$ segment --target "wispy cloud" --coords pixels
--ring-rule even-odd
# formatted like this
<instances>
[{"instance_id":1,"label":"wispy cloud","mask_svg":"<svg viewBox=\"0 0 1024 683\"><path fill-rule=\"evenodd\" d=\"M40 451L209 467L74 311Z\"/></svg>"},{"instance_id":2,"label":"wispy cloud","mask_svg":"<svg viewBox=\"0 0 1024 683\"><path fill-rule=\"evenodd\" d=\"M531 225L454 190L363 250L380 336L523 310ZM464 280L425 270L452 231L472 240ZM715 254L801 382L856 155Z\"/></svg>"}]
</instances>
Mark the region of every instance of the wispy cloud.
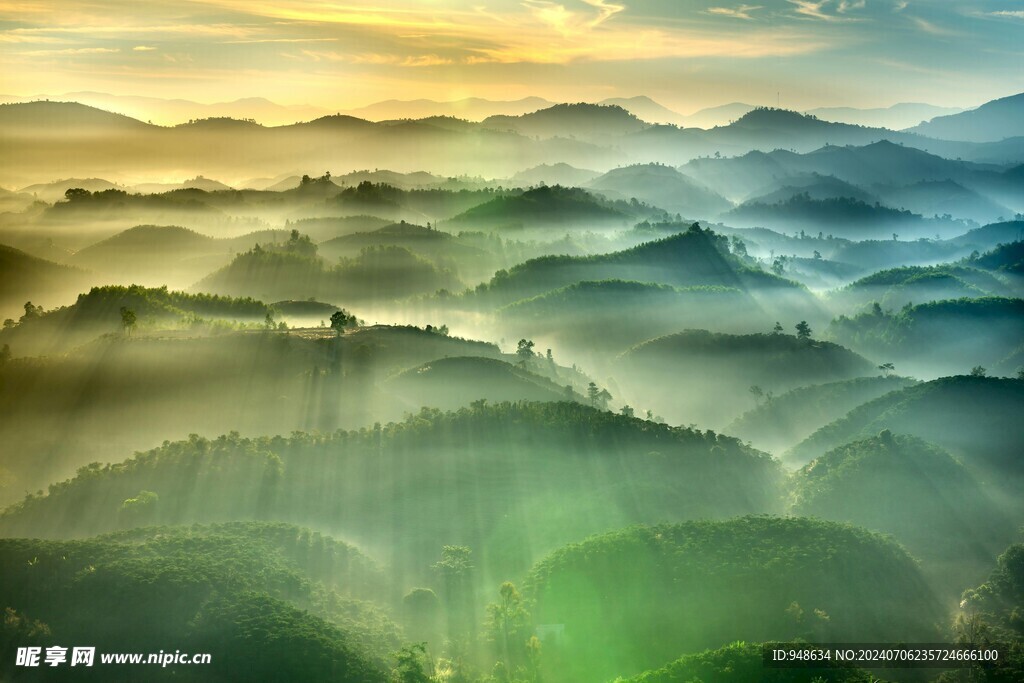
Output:
<instances>
[{"instance_id":1,"label":"wispy cloud","mask_svg":"<svg viewBox=\"0 0 1024 683\"><path fill-rule=\"evenodd\" d=\"M132 50L137 52L141 52L154 51L158 49L154 46L139 45L133 47Z\"/></svg>"},{"instance_id":2,"label":"wispy cloud","mask_svg":"<svg viewBox=\"0 0 1024 683\"><path fill-rule=\"evenodd\" d=\"M957 31L939 26L931 22L919 17L909 17L910 21L918 27L922 31L930 35L947 37L961 35Z\"/></svg>"},{"instance_id":3,"label":"wispy cloud","mask_svg":"<svg viewBox=\"0 0 1024 683\"><path fill-rule=\"evenodd\" d=\"M315 62L340 62L352 64L415 67L438 66L452 64L452 59L433 54L413 55L405 56L401 55L370 53L350 54L331 51L322 51L302 50L300 54Z\"/></svg>"},{"instance_id":4,"label":"wispy cloud","mask_svg":"<svg viewBox=\"0 0 1024 683\"><path fill-rule=\"evenodd\" d=\"M711 7L706 11L709 13L741 19L748 20L754 19L750 12L763 8L763 6L744 5L740 5L734 8L720 7Z\"/></svg>"},{"instance_id":5,"label":"wispy cloud","mask_svg":"<svg viewBox=\"0 0 1024 683\"><path fill-rule=\"evenodd\" d=\"M27 56L37 57L44 56L73 55L106 54L115 53L119 53L121 49L115 48L90 47L88 48L73 48L46 50L40 50L30 51L22 53Z\"/></svg>"},{"instance_id":6,"label":"wispy cloud","mask_svg":"<svg viewBox=\"0 0 1024 683\"><path fill-rule=\"evenodd\" d=\"M828 22L839 22L858 21L855 17L841 16L852 10L865 8L865 0L841 0L835 5L837 14L826 12L826 8L833 5L832 0L788 0L789 3L795 6L795 13L803 17Z\"/></svg>"},{"instance_id":7,"label":"wispy cloud","mask_svg":"<svg viewBox=\"0 0 1024 683\"><path fill-rule=\"evenodd\" d=\"M1002 17L1007 17L1019 19L1024 19L1024 10L1000 10L998 11L989 12L989 15L993 16Z\"/></svg>"}]
</instances>

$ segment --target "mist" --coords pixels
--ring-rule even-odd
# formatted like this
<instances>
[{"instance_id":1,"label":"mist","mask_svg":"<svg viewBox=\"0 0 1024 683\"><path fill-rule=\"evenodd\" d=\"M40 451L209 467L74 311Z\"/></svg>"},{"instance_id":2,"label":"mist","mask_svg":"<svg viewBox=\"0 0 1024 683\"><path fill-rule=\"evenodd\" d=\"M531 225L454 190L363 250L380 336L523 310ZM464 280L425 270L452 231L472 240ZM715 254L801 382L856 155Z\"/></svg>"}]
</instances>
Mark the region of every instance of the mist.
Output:
<instances>
[{"instance_id":1,"label":"mist","mask_svg":"<svg viewBox=\"0 0 1024 683\"><path fill-rule=\"evenodd\" d=\"M627 98L617 103L489 102L476 117L455 118L446 103L408 105L409 118L326 113L313 107L277 109L267 124L222 115L161 126L78 102L34 101L0 105L0 350L0 582L6 617L0 668L4 676L39 674L14 662L16 648L92 643L108 652L189 650L213 655L210 667L147 669L145 679L570 683L578 681L871 681L1011 680L1020 675L1020 546L1024 384L1024 147L1012 132L996 141L965 134L978 110L932 109L960 121L892 131L874 109L836 121L777 108L751 108L730 122L700 128ZM968 669L761 668L761 644L794 641L1004 644L1009 650L997 667ZM83 680L138 680L135 668L100 666Z\"/></svg>"}]
</instances>

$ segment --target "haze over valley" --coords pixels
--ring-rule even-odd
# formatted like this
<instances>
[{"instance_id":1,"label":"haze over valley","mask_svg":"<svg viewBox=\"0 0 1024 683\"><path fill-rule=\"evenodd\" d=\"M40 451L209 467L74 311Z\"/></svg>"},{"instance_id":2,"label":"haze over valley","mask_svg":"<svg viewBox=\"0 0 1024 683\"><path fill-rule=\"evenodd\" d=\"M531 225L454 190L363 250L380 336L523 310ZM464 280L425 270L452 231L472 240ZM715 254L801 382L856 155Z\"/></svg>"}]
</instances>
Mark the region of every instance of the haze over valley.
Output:
<instances>
[{"instance_id":1,"label":"haze over valley","mask_svg":"<svg viewBox=\"0 0 1024 683\"><path fill-rule=\"evenodd\" d=\"M1022 12L976 1L954 16L943 3L787 2L682 8L673 3L456 3L428 18L418 6L203 3L138 7L61 0L66 14L51 20L29 5L0 12L0 309L0 679L497 683L832 683L1024 681L1024 462L1024 81L990 54L1018 49ZM928 668L852 666L764 667L762 648L788 643L944 643L999 652L999 662ZM104 653L208 653L208 663L111 664ZM46 662L79 645L97 650L93 668ZM885 24L889 42L879 47L868 28Z\"/></svg>"}]
</instances>

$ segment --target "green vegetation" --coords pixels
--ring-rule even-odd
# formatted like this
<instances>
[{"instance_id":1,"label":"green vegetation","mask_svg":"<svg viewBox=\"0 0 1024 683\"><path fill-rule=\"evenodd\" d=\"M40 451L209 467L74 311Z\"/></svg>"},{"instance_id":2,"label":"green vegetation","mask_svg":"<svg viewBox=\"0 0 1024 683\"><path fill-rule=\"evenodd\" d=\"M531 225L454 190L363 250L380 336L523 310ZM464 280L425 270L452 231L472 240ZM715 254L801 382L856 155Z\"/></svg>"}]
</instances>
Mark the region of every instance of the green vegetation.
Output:
<instances>
[{"instance_id":1,"label":"green vegetation","mask_svg":"<svg viewBox=\"0 0 1024 683\"><path fill-rule=\"evenodd\" d=\"M682 287L699 286L722 286L744 290L767 289L790 290L798 294L801 290L794 283L746 265L730 253L728 239L694 224L685 232L614 253L583 257L551 256L530 260L511 269L497 272L490 282L477 287L475 294L483 300L508 303L540 294L579 282L621 279Z\"/></svg>"},{"instance_id":2,"label":"green vegetation","mask_svg":"<svg viewBox=\"0 0 1024 683\"><path fill-rule=\"evenodd\" d=\"M964 675L947 674L939 679L941 683L952 683L973 677L977 680L995 683L1009 683L1020 680L1024 672L1024 625L1021 620L1021 609L1024 604L1024 545L1018 543L1010 546L999 557L987 581L976 587L965 591L953 627L958 642L1004 646L1004 655L996 666L976 667L972 670L959 673Z\"/></svg>"},{"instance_id":3,"label":"green vegetation","mask_svg":"<svg viewBox=\"0 0 1024 683\"><path fill-rule=\"evenodd\" d=\"M851 318L842 314L829 325L826 336L862 352L893 359L913 368L928 365L947 372L963 371L971 364L980 362L986 365L996 363L1018 346L1024 334L1024 299L999 297L982 297L935 301L915 305L907 304L899 312L885 311L877 303Z\"/></svg>"},{"instance_id":4,"label":"green vegetation","mask_svg":"<svg viewBox=\"0 0 1024 683\"><path fill-rule=\"evenodd\" d=\"M25 305L25 313L16 324L0 331L0 340L16 349L36 349L51 352L64 351L92 340L99 336L127 328L123 310L133 315L132 326L147 330L187 329L197 332L225 331L242 324L265 320L274 311L270 306L248 297L237 298L212 294L169 291L166 286L155 288L133 285L94 287L78 297L74 304L45 312L29 302Z\"/></svg>"},{"instance_id":5,"label":"green vegetation","mask_svg":"<svg viewBox=\"0 0 1024 683\"><path fill-rule=\"evenodd\" d=\"M576 347L584 345L618 351L640 342L676 331L681 327L727 327L732 325L736 314L742 312L748 316L747 320L764 319L764 315L751 297L737 288L717 286L674 287L669 285L618 280L580 282L504 306L498 312L504 327L539 334L543 332L566 344ZM549 331L552 318L561 321L556 331Z\"/></svg>"},{"instance_id":6,"label":"green vegetation","mask_svg":"<svg viewBox=\"0 0 1024 683\"><path fill-rule=\"evenodd\" d=\"M782 451L795 445L819 428L843 416L861 404L895 390L903 389L916 383L913 379L893 376L881 377L865 377L800 387L778 395L766 396L761 385L753 385L763 390L759 396L755 391L756 406L731 423L724 432L753 441L756 445L772 452Z\"/></svg>"},{"instance_id":7,"label":"green vegetation","mask_svg":"<svg viewBox=\"0 0 1024 683\"><path fill-rule=\"evenodd\" d=\"M203 527L146 527L81 541L0 540L0 567L8 608L46 625L46 636L36 636L45 645L79 643L97 647L97 652L158 652L172 645L184 652L213 654L209 670L188 680L216 678L244 680L248 671L261 671L264 680L294 680L316 678L327 672L341 681L380 681L401 633L382 610L366 600L380 599L383 585L380 570L354 548L315 533L281 524L234 523ZM86 680L137 680L138 670L131 667L101 667L82 673ZM150 666L146 673L155 680L170 680L178 671ZM13 659L4 659L5 675L14 675Z\"/></svg>"},{"instance_id":8,"label":"green vegetation","mask_svg":"<svg viewBox=\"0 0 1024 683\"><path fill-rule=\"evenodd\" d=\"M6 535L87 535L119 528L121 502L147 490L160 497L150 524L176 524L237 519L271 519L322 525L368 546L386 547L395 580L423 576L424 560L446 543L458 542L479 550L484 571L522 572L539 553L588 534L639 522L725 516L781 509L781 470L774 461L728 437L625 417L574 403L507 403L492 405L480 400L471 407L448 413L425 409L404 421L355 431L249 439L234 434L210 440L196 436L162 446L115 465L94 464L81 468L76 477L8 508L0 518L0 531Z\"/></svg>"},{"instance_id":9,"label":"green vegetation","mask_svg":"<svg viewBox=\"0 0 1024 683\"><path fill-rule=\"evenodd\" d=\"M453 683L872 683L877 673L902 683L1006 683L1022 680L1022 550L1024 422L1023 137L966 142L830 121L792 111L734 103L684 117L643 96L584 103L393 100L345 114L251 98L217 104L80 93L111 112L159 108L153 117L189 123L163 127L69 101L0 104L0 280L0 679ZM775 669L761 666L761 646L791 640L824 642L1003 642L1011 645L1000 665L966 670ZM210 652L211 666L19 667L18 648L95 645L97 653ZM631 24L643 11L591 0L562 10L551 2L511 3L556 34ZM464 70L449 45L381 61L350 49L355 71L413 67L426 78ZM789 2L791 18L843 19L829 29L868 27L875 2ZM874 111L819 110L845 120L914 122L948 109L914 103ZM744 6L696 12L707 25L755 28L781 12ZM329 70L346 66L329 54L271 41L232 49L269 51ZM136 47L139 63L173 56L156 42ZM996 107L1010 115L1024 103L1020 95ZM478 57L507 61L477 39Z\"/></svg>"},{"instance_id":10,"label":"green vegetation","mask_svg":"<svg viewBox=\"0 0 1024 683\"><path fill-rule=\"evenodd\" d=\"M748 517L722 522L703 522L635 528L595 537L555 552L532 569L525 592L534 601L533 620L540 624L565 624L559 661L564 668L562 677L569 680L603 680L617 675L632 675L678 657L680 653L719 647L739 637L748 641L787 640L799 637L821 642L857 642L869 635L885 640L935 637L942 611L912 559L900 547L876 535L852 527L801 518ZM845 586L843 591L832 590L837 583ZM623 633L633 634L627 640L617 636Z\"/></svg>"},{"instance_id":11,"label":"green vegetation","mask_svg":"<svg viewBox=\"0 0 1024 683\"><path fill-rule=\"evenodd\" d=\"M482 399L493 402L524 400L541 401L575 400L577 395L571 386L566 388L528 370L529 362L520 367L492 358L468 357L442 358L424 365L404 371L388 381L386 388L403 404L414 410L419 406L430 405L445 409L454 409Z\"/></svg>"},{"instance_id":12,"label":"green vegetation","mask_svg":"<svg viewBox=\"0 0 1024 683\"><path fill-rule=\"evenodd\" d=\"M1022 475L1020 461L1013 455L1016 443L1024 436L1024 430L1018 417L1024 406L1024 381L978 376L954 376L926 382L891 392L857 407L844 417L822 427L786 454L789 461L803 464L824 453L848 442L873 436L886 429L894 433L917 436L945 449L960 459L967 468L984 483L1011 491Z\"/></svg>"},{"instance_id":13,"label":"green vegetation","mask_svg":"<svg viewBox=\"0 0 1024 683\"><path fill-rule=\"evenodd\" d=\"M515 195L502 196L468 210L451 219L448 224L479 229L543 229L555 227L562 228L576 224L591 226L621 226L630 218L635 216L636 209L623 202L611 202L578 188L566 188L557 186L543 186Z\"/></svg>"},{"instance_id":14,"label":"green vegetation","mask_svg":"<svg viewBox=\"0 0 1024 683\"><path fill-rule=\"evenodd\" d=\"M853 378L868 374L873 369L871 364L859 355L837 344L775 332L764 334L733 335L700 330L686 331L654 339L635 346L620 356L619 363L624 370L622 382L639 391L642 386L658 387L645 391L656 407L671 420L696 420L702 423L727 424L743 409L730 404L726 396L745 396L750 386L755 385L774 393L809 384ZM657 386L654 378L666 372L691 387L700 387L700 391L679 396L675 386Z\"/></svg>"},{"instance_id":15,"label":"green vegetation","mask_svg":"<svg viewBox=\"0 0 1024 683\"><path fill-rule=\"evenodd\" d=\"M395 246L366 247L355 258L341 259L337 266L330 266L314 255L300 253L292 249L281 250L262 248L258 245L254 249L238 256L227 266L204 279L198 286L206 290L238 296L255 294L269 300L290 298L301 299L310 297L330 301L386 301L435 292L440 289L458 290L462 285L452 272L442 270L404 248Z\"/></svg>"},{"instance_id":16,"label":"green vegetation","mask_svg":"<svg viewBox=\"0 0 1024 683\"><path fill-rule=\"evenodd\" d=\"M1013 537L1013 526L964 467L944 451L916 437L898 435L884 429L878 436L845 444L815 459L799 471L795 479L793 513L847 522L866 528L891 534L921 559L963 562L970 557L983 566Z\"/></svg>"}]
</instances>

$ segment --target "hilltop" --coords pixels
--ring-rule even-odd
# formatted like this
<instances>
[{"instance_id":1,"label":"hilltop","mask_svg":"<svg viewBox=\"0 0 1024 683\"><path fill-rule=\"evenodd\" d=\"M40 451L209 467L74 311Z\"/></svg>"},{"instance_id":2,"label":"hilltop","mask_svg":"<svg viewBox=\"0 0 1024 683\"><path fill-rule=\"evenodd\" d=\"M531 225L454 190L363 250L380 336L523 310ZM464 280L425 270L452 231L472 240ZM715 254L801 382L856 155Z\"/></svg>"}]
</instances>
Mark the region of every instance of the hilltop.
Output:
<instances>
[{"instance_id":1,"label":"hilltop","mask_svg":"<svg viewBox=\"0 0 1024 683\"><path fill-rule=\"evenodd\" d=\"M615 675L631 675L669 661L686 652L696 652L740 639L754 641L803 637L821 642L934 637L933 622L943 613L911 557L898 545L855 527L801 518L748 517L739 519L632 528L594 537L556 551L534 567L528 578L526 594L534 601L533 615L539 624L565 624L560 674L569 680L606 680ZM828 588L837 581L845 587L840 593ZM887 581L877 582L874 571L883 571ZM744 585L742 595L734 589ZM631 638L616 637L630 632Z\"/></svg>"},{"instance_id":2,"label":"hilltop","mask_svg":"<svg viewBox=\"0 0 1024 683\"><path fill-rule=\"evenodd\" d=\"M977 142L994 142L1013 137L1024 136L1024 92L988 102L975 109L960 113L936 117L907 130L931 137L952 140L965 140Z\"/></svg>"},{"instance_id":3,"label":"hilltop","mask_svg":"<svg viewBox=\"0 0 1024 683\"><path fill-rule=\"evenodd\" d=\"M687 216L709 217L717 215L731 207L731 203L722 197L671 167L659 164L642 164L615 169L590 181L587 186L611 198L629 200L636 199L673 213L677 212Z\"/></svg>"},{"instance_id":4,"label":"hilltop","mask_svg":"<svg viewBox=\"0 0 1024 683\"><path fill-rule=\"evenodd\" d=\"M425 409L403 421L360 430L249 439L233 434L210 440L198 437L166 444L118 464L87 467L71 480L51 486L47 494L30 496L0 515L3 535L81 536L118 528L117 502L149 490L168 503L155 508L151 524L175 524L265 517L298 523L325 523L348 539L388 554L393 580L405 583L427 577L430 560L444 544L464 544L478 549L481 580L495 572L523 572L541 554L585 535L639 522L741 514L779 509L782 471L776 462L728 437L619 416L574 403L479 403L452 413Z\"/></svg>"},{"instance_id":5,"label":"hilltop","mask_svg":"<svg viewBox=\"0 0 1024 683\"><path fill-rule=\"evenodd\" d=\"M73 298L77 292L89 282L91 276L82 270L34 257L18 249L0 243L0 318L15 317L24 312L23 305L34 298L36 302L60 302Z\"/></svg>"},{"instance_id":6,"label":"hilltop","mask_svg":"<svg viewBox=\"0 0 1024 683\"><path fill-rule=\"evenodd\" d=\"M876 436L847 443L820 456L803 467L795 477L793 509L795 514L846 522L892 535L919 558L943 560L947 563L968 561L982 567L987 566L1014 536L1014 526L1008 517L996 507L965 467L943 450L917 437L898 435L884 429Z\"/></svg>"},{"instance_id":7,"label":"hilltop","mask_svg":"<svg viewBox=\"0 0 1024 683\"><path fill-rule=\"evenodd\" d=\"M215 652L205 671L230 673L256 666L267 676L293 680L314 677L330 670L350 681L379 681L389 665L390 652L399 642L399 630L377 606L358 600L381 595L384 583L379 570L355 548L319 534L281 524L237 523L204 527L144 528L81 541L65 542L24 539L0 539L0 570L8 596L8 624L16 625L26 615L37 624L32 639L46 646L53 642L87 642L101 653L127 649L154 653L171 637L183 652ZM145 490L119 504L125 518L146 516L150 509L166 503ZM130 669L103 673L105 680L134 680ZM152 666L154 680L174 680L173 671Z\"/></svg>"},{"instance_id":8,"label":"hilltop","mask_svg":"<svg viewBox=\"0 0 1024 683\"><path fill-rule=\"evenodd\" d=\"M824 453L850 441L869 437L887 429L897 434L916 436L949 451L987 486L1013 487L1022 475L1020 464L1013 455L1015 446L1024 436L1024 428L1017 417L1024 408L1024 380L969 376L953 376L926 382L891 392L857 407L845 416L824 426L793 448L784 456L789 462L803 464Z\"/></svg>"},{"instance_id":9,"label":"hilltop","mask_svg":"<svg viewBox=\"0 0 1024 683\"><path fill-rule=\"evenodd\" d=\"M851 379L799 387L761 402L727 426L725 432L751 441L761 448L770 452L780 452L795 445L826 424L843 417L851 410L868 401L890 392L914 385L916 380L895 376L877 376Z\"/></svg>"},{"instance_id":10,"label":"hilltop","mask_svg":"<svg viewBox=\"0 0 1024 683\"><path fill-rule=\"evenodd\" d=\"M859 355L837 344L778 333L733 335L700 330L688 330L637 344L621 355L617 361L623 372L620 382L622 386L654 403L656 409L671 421L716 425L725 425L742 410L735 402L735 396L751 396L750 387L757 386L764 392L778 393L807 384L849 379L869 374L874 366ZM655 381L669 372L675 381L669 385ZM678 388L680 383L693 389L681 396Z\"/></svg>"}]
</instances>

